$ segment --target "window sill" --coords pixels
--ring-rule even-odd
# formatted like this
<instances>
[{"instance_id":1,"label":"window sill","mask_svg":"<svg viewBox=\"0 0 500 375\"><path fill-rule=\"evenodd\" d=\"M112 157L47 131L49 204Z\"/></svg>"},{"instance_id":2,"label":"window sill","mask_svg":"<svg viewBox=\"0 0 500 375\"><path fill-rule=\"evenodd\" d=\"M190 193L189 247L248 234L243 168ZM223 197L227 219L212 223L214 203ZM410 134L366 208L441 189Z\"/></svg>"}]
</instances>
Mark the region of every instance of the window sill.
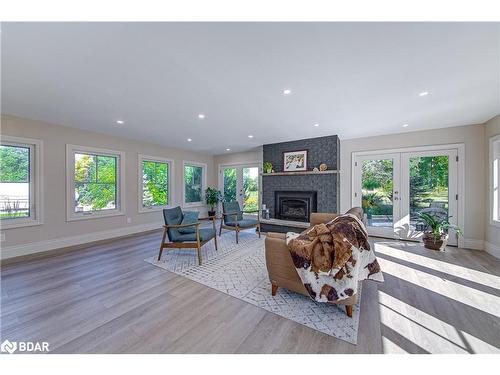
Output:
<instances>
[{"instance_id":1,"label":"window sill","mask_svg":"<svg viewBox=\"0 0 500 375\"><path fill-rule=\"evenodd\" d=\"M496 220L492 220L491 218L490 223L490 225L493 226L500 228L500 221Z\"/></svg>"},{"instance_id":2,"label":"window sill","mask_svg":"<svg viewBox=\"0 0 500 375\"><path fill-rule=\"evenodd\" d=\"M1 222L0 225L0 229L3 230L13 229L18 228L32 226L36 226L41 225L44 223L40 220L22 220L24 221L14 222Z\"/></svg>"},{"instance_id":3,"label":"window sill","mask_svg":"<svg viewBox=\"0 0 500 375\"><path fill-rule=\"evenodd\" d=\"M104 218L119 216L124 216L125 214L124 212L120 211L121 212L105 213L106 214L100 213L81 215L72 215L67 217L67 222L76 221L86 220Z\"/></svg>"},{"instance_id":4,"label":"window sill","mask_svg":"<svg viewBox=\"0 0 500 375\"><path fill-rule=\"evenodd\" d=\"M139 208L138 212L141 214L143 213L160 212L164 210L162 209L169 209L173 207L171 206L154 206L156 207L146 208L142 208L144 207Z\"/></svg>"},{"instance_id":5,"label":"window sill","mask_svg":"<svg viewBox=\"0 0 500 375\"><path fill-rule=\"evenodd\" d=\"M202 202L194 202L190 203L184 203L182 207L184 208L201 207L205 207L206 205Z\"/></svg>"}]
</instances>

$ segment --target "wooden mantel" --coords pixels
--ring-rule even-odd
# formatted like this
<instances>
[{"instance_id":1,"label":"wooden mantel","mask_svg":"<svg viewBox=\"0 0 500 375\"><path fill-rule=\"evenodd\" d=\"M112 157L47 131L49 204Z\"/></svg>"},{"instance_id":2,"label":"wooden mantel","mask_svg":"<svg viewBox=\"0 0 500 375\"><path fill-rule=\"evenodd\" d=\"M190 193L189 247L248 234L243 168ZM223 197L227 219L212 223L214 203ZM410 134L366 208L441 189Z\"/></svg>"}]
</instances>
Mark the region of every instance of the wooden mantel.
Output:
<instances>
[{"instance_id":1,"label":"wooden mantel","mask_svg":"<svg viewBox=\"0 0 500 375\"><path fill-rule=\"evenodd\" d=\"M331 174L335 174L340 172L337 170L327 170L325 171L305 171L285 172L265 173L261 173L262 176L278 176L297 175L316 175Z\"/></svg>"}]
</instances>

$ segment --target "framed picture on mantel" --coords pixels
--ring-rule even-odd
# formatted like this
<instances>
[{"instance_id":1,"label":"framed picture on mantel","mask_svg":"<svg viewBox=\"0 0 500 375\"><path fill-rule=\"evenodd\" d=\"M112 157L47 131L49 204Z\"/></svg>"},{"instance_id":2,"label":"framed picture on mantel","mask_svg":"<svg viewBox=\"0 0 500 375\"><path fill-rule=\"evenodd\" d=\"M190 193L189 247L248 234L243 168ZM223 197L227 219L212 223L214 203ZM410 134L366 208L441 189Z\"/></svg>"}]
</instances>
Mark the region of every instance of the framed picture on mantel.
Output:
<instances>
[{"instance_id":1,"label":"framed picture on mantel","mask_svg":"<svg viewBox=\"0 0 500 375\"><path fill-rule=\"evenodd\" d=\"M302 151L297 151L283 152L283 164L284 162L283 170L284 172L307 171L307 150L300 150Z\"/></svg>"}]
</instances>

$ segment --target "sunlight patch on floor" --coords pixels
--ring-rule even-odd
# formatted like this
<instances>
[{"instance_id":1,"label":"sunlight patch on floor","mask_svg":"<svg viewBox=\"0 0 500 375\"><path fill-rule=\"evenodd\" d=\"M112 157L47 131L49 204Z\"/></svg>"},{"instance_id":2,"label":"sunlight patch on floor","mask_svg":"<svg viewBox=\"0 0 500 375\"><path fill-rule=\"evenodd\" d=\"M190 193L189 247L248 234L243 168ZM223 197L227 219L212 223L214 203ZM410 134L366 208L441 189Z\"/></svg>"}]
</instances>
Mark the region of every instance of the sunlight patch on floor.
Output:
<instances>
[{"instance_id":1,"label":"sunlight patch on floor","mask_svg":"<svg viewBox=\"0 0 500 375\"><path fill-rule=\"evenodd\" d=\"M423 288L427 289L451 299L455 300L500 318L500 297L495 296L473 288L420 271L395 262L384 259L379 256L378 261L383 272L394 276Z\"/></svg>"},{"instance_id":2,"label":"sunlight patch on floor","mask_svg":"<svg viewBox=\"0 0 500 375\"><path fill-rule=\"evenodd\" d=\"M408 352L386 337L382 335L382 343L383 353L398 354L408 354Z\"/></svg>"},{"instance_id":3,"label":"sunlight patch on floor","mask_svg":"<svg viewBox=\"0 0 500 375\"><path fill-rule=\"evenodd\" d=\"M416 254L381 243L375 243L375 252L391 256L397 258L441 272L447 273L450 275L463 278L492 288L500 289L500 277L465 267L456 265L421 255Z\"/></svg>"},{"instance_id":4,"label":"sunlight patch on floor","mask_svg":"<svg viewBox=\"0 0 500 375\"><path fill-rule=\"evenodd\" d=\"M381 323L385 325L416 345L425 350L431 353L500 353L500 349L495 347L484 341L466 332L462 331L447 323L412 306L384 292L379 291L379 299ZM394 347L389 342L387 349L390 353ZM386 347L384 344L384 352L387 354ZM395 352L402 352L398 350Z\"/></svg>"}]
</instances>

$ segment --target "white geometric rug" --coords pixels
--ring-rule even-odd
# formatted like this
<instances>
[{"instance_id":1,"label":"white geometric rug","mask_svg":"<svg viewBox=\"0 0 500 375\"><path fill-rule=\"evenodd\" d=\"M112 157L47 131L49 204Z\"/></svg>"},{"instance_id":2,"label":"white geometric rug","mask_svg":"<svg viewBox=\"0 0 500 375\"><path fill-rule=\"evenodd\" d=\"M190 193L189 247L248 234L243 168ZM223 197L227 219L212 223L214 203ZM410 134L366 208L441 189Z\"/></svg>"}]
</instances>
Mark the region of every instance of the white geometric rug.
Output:
<instances>
[{"instance_id":1,"label":"white geometric rug","mask_svg":"<svg viewBox=\"0 0 500 375\"><path fill-rule=\"evenodd\" d=\"M216 251L212 241L202 247L203 263L201 267L197 265L196 250L182 250L165 249L160 262L156 260L157 256L145 259L146 262L177 274L252 304L273 313L329 335L353 344L357 344L357 337L359 321L359 306L361 298L361 287L358 292L358 302L353 308L353 318L347 317L344 306L324 304L318 303L305 296L289 291L284 288L279 288L276 297L271 296L271 286L268 276L265 261L264 236L260 239L253 231L240 232L240 241L236 246L234 232L228 232L217 238L220 250Z\"/></svg>"}]
</instances>

